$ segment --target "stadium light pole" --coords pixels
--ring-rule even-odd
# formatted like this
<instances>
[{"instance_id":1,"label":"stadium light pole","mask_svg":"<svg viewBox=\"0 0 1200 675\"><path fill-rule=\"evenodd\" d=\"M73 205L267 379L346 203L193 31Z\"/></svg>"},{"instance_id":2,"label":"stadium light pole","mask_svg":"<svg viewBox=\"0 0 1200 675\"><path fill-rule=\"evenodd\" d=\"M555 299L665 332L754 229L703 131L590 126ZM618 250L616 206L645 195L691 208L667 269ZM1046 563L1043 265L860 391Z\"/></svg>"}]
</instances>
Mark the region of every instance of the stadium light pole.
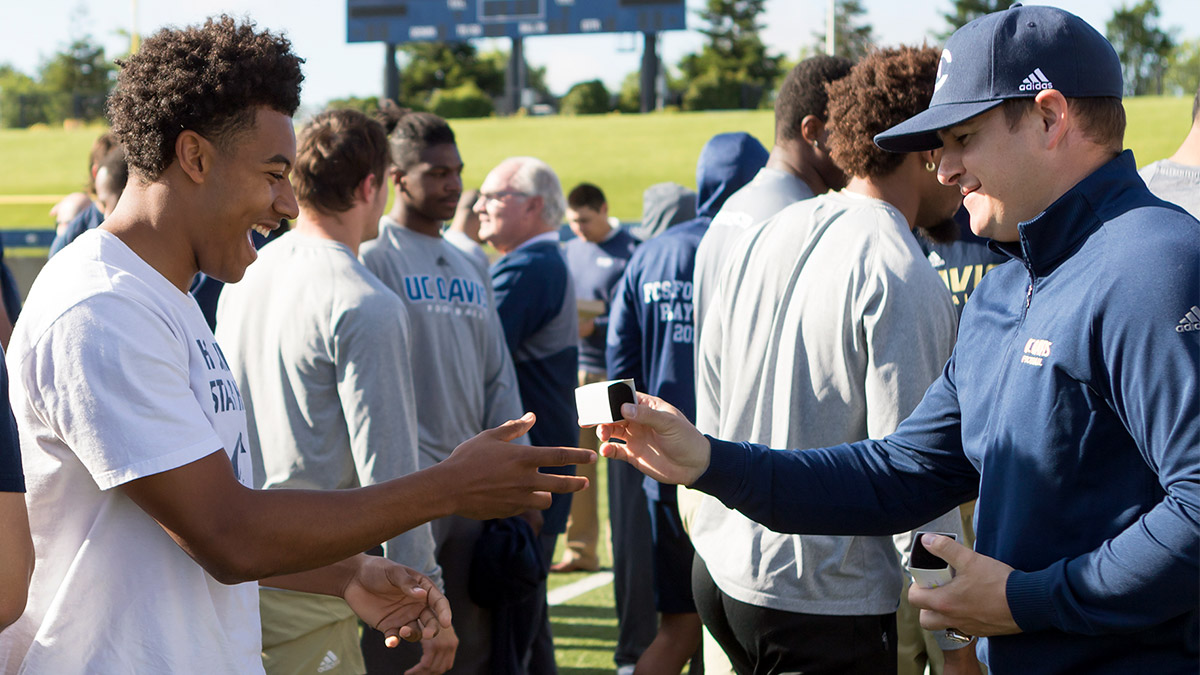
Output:
<instances>
[{"instance_id":1,"label":"stadium light pole","mask_svg":"<svg viewBox=\"0 0 1200 675\"><path fill-rule=\"evenodd\" d=\"M400 74L398 65L396 61L397 43L386 42L385 47L384 80L384 98L399 103L400 91Z\"/></svg>"},{"instance_id":2,"label":"stadium light pole","mask_svg":"<svg viewBox=\"0 0 1200 675\"><path fill-rule=\"evenodd\" d=\"M640 112L644 113L656 110L658 71L659 61L657 51L657 32L648 31L643 33L644 41L640 74Z\"/></svg>"},{"instance_id":3,"label":"stadium light pole","mask_svg":"<svg viewBox=\"0 0 1200 675\"><path fill-rule=\"evenodd\" d=\"M828 0L827 15L827 28L825 44L825 48L826 54L831 56L835 54L836 46L836 36L835 32L836 0Z\"/></svg>"},{"instance_id":4,"label":"stadium light pole","mask_svg":"<svg viewBox=\"0 0 1200 675\"><path fill-rule=\"evenodd\" d=\"M523 51L523 39L519 37L512 37L511 46L506 76L506 96L509 108L508 114L517 114L522 104L522 98L526 85L526 66Z\"/></svg>"}]
</instances>

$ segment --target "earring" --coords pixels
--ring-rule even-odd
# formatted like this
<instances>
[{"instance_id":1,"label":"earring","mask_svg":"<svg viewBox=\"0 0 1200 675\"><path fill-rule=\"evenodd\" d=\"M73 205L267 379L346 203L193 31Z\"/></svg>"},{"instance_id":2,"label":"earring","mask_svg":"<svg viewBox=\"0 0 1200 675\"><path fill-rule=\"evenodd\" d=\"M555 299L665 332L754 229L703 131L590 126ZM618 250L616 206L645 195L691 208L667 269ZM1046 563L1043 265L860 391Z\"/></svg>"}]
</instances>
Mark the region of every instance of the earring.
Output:
<instances>
[{"instance_id":1,"label":"earring","mask_svg":"<svg viewBox=\"0 0 1200 675\"><path fill-rule=\"evenodd\" d=\"M817 140L813 140L812 143L812 147L815 149L819 150L820 148L819 141Z\"/></svg>"},{"instance_id":2,"label":"earring","mask_svg":"<svg viewBox=\"0 0 1200 675\"><path fill-rule=\"evenodd\" d=\"M925 163L925 169L929 172L933 172L937 170L937 165L931 161Z\"/></svg>"}]
</instances>

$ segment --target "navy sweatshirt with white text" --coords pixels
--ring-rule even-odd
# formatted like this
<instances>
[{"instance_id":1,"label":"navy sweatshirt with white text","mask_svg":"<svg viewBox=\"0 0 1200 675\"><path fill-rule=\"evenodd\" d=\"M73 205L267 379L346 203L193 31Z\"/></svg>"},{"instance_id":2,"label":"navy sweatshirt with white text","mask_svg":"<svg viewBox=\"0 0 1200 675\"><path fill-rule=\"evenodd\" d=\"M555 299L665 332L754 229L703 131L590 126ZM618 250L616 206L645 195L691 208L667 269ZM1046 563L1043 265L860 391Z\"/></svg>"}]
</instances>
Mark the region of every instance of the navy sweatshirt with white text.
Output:
<instances>
[{"instance_id":1,"label":"navy sweatshirt with white text","mask_svg":"<svg viewBox=\"0 0 1200 675\"><path fill-rule=\"evenodd\" d=\"M607 372L610 379L633 378L639 391L661 397L677 407L691 421L695 416L695 395L692 284L696 250L713 217L728 197L750 181L767 160L769 154L757 140L745 133L728 133L715 136L702 150L697 169L698 199L697 218L677 225L638 247L626 267L625 274L613 295L606 349ZM650 499L674 500L674 487L660 486L648 479L646 485Z\"/></svg>"}]
</instances>

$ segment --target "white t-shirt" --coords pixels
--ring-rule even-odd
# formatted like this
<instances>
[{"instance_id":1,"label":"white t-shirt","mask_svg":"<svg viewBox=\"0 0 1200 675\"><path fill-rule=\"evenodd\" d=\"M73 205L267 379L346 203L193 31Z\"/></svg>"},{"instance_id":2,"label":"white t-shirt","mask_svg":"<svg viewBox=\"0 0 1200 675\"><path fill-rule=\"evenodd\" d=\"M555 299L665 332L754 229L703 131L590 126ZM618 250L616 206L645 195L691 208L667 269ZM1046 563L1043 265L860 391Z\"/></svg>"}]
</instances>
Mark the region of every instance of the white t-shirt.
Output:
<instances>
[{"instance_id":1,"label":"white t-shirt","mask_svg":"<svg viewBox=\"0 0 1200 675\"><path fill-rule=\"evenodd\" d=\"M111 233L94 229L47 263L34 285L13 335L7 360L11 378L10 396L20 435L36 564L25 614L0 636L0 670L9 673L262 673L257 584L224 585L216 581L175 544L165 531L118 488L129 481L185 465L218 451L226 452L242 485L253 484L243 403L225 360L194 299L176 288Z\"/></svg>"}]
</instances>

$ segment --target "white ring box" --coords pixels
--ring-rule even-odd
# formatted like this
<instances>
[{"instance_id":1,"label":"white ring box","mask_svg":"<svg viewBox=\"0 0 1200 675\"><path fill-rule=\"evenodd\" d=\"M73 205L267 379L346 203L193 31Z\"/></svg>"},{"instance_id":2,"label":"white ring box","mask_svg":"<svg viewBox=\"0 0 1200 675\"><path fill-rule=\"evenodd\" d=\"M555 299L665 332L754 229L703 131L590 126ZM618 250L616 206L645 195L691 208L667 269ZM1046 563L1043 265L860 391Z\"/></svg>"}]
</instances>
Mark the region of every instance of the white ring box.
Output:
<instances>
[{"instance_id":1,"label":"white ring box","mask_svg":"<svg viewBox=\"0 0 1200 675\"><path fill-rule=\"evenodd\" d=\"M908 570L912 576L915 584L923 588L937 588L948 583L953 579L954 573L948 562L932 554L926 549L921 541L921 537L927 532L914 532L910 553ZM953 628L946 628L943 632L946 637L953 642L961 644L969 644L974 638ZM957 535L953 533L932 532L928 533L949 537L957 541Z\"/></svg>"},{"instance_id":2,"label":"white ring box","mask_svg":"<svg viewBox=\"0 0 1200 675\"><path fill-rule=\"evenodd\" d=\"M636 403L635 387L632 379L599 382L580 386L575 391L575 395L580 427L621 421L623 417L620 410L623 403Z\"/></svg>"},{"instance_id":3,"label":"white ring box","mask_svg":"<svg viewBox=\"0 0 1200 675\"><path fill-rule=\"evenodd\" d=\"M957 540L957 535L952 533L930 532L914 532L910 553L908 569L916 583L922 588L936 588L950 582L953 577L953 571L947 562L930 553L920 541L923 534L935 534L948 537Z\"/></svg>"}]
</instances>

